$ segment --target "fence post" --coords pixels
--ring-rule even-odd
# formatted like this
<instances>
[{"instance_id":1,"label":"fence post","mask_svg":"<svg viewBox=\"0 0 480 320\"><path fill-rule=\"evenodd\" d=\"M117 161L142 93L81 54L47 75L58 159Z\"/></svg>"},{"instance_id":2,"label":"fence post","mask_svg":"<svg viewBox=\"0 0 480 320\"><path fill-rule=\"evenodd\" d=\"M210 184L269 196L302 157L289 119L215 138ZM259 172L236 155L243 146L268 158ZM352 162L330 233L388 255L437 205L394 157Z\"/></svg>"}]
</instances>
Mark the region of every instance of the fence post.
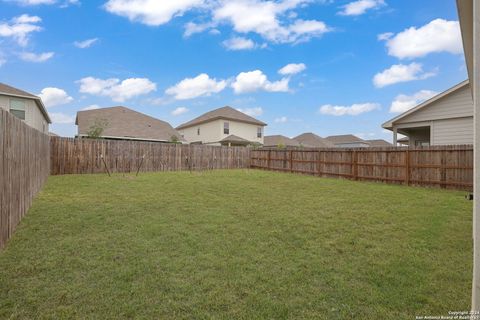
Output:
<instances>
[{"instance_id":1,"label":"fence post","mask_svg":"<svg viewBox=\"0 0 480 320\"><path fill-rule=\"evenodd\" d=\"M321 176L322 176L323 172L322 174L321 165L322 164L321 157L322 151L319 151L318 154L318 169L317 167L318 171L318 175Z\"/></svg>"},{"instance_id":2,"label":"fence post","mask_svg":"<svg viewBox=\"0 0 480 320\"><path fill-rule=\"evenodd\" d=\"M354 180L358 180L358 173L357 156L357 151L353 150L355 151L352 151L352 171L353 178Z\"/></svg>"},{"instance_id":3,"label":"fence post","mask_svg":"<svg viewBox=\"0 0 480 320\"><path fill-rule=\"evenodd\" d=\"M267 159L267 170L270 170L271 154L271 150L268 150Z\"/></svg>"},{"instance_id":4,"label":"fence post","mask_svg":"<svg viewBox=\"0 0 480 320\"><path fill-rule=\"evenodd\" d=\"M290 153L289 157L290 161L290 172L293 173L293 152L291 149L290 152L288 153Z\"/></svg>"},{"instance_id":5,"label":"fence post","mask_svg":"<svg viewBox=\"0 0 480 320\"><path fill-rule=\"evenodd\" d=\"M406 151L405 158L406 156L405 163L405 182L408 187L410 184L410 153L408 148Z\"/></svg>"}]
</instances>

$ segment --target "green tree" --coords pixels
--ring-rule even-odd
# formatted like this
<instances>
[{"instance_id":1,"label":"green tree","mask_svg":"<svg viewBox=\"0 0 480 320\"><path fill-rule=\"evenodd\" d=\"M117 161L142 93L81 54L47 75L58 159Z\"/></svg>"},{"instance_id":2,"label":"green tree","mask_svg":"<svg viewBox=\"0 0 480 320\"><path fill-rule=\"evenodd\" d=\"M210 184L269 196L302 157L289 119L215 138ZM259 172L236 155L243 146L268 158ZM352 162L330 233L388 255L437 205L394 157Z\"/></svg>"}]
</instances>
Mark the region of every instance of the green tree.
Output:
<instances>
[{"instance_id":1,"label":"green tree","mask_svg":"<svg viewBox=\"0 0 480 320\"><path fill-rule=\"evenodd\" d=\"M170 141L171 143L176 144L180 143L179 139L176 135L172 135L170 139Z\"/></svg>"},{"instance_id":2,"label":"green tree","mask_svg":"<svg viewBox=\"0 0 480 320\"><path fill-rule=\"evenodd\" d=\"M87 134L88 138L97 139L101 137L104 131L108 126L108 121L105 119L95 119L94 123L89 127L89 131L87 131Z\"/></svg>"}]
</instances>

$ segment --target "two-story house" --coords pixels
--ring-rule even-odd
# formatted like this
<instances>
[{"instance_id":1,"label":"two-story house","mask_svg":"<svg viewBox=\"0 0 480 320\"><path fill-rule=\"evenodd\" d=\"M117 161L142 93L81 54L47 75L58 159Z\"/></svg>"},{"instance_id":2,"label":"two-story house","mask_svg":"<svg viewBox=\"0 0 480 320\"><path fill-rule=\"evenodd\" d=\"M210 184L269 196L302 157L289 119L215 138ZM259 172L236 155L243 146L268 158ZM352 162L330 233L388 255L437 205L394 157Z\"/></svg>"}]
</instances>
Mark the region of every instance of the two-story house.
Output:
<instances>
[{"instance_id":1,"label":"two-story house","mask_svg":"<svg viewBox=\"0 0 480 320\"><path fill-rule=\"evenodd\" d=\"M24 121L28 125L48 135L51 120L43 103L40 97L2 83L0 83L0 108L5 110Z\"/></svg>"},{"instance_id":2,"label":"two-story house","mask_svg":"<svg viewBox=\"0 0 480 320\"><path fill-rule=\"evenodd\" d=\"M176 128L187 142L192 143L215 145L240 146L244 146L254 144L263 144L264 140L264 128L267 124L243 113L233 108L227 106L206 113L188 122L181 125Z\"/></svg>"}]
</instances>

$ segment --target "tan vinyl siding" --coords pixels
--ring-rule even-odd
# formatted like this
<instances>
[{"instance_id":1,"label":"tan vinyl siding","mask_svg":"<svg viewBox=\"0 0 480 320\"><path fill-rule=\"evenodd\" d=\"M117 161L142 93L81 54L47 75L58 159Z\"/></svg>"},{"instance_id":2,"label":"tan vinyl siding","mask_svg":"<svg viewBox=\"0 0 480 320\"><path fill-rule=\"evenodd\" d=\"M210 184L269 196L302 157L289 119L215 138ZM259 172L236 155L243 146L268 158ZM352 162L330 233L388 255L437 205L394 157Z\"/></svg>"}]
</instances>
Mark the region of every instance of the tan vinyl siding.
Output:
<instances>
[{"instance_id":1,"label":"tan vinyl siding","mask_svg":"<svg viewBox=\"0 0 480 320\"><path fill-rule=\"evenodd\" d=\"M223 135L223 120L213 120L215 121L199 124L191 127L185 128L179 130L180 134L182 134L184 139L189 143L197 142L201 142L205 144L218 143L222 139L228 135ZM200 135L196 134L198 129L200 129Z\"/></svg>"},{"instance_id":2,"label":"tan vinyl siding","mask_svg":"<svg viewBox=\"0 0 480 320\"><path fill-rule=\"evenodd\" d=\"M44 133L48 133L49 126L43 114L39 108L35 100L31 99L20 98L7 96L3 95L0 95L0 108L9 111L10 109L10 100L17 100L25 102L25 123L30 126Z\"/></svg>"},{"instance_id":3,"label":"tan vinyl siding","mask_svg":"<svg viewBox=\"0 0 480 320\"><path fill-rule=\"evenodd\" d=\"M230 120L218 119L220 120L214 120L210 122L202 123L191 127L179 129L179 131L183 136L186 141L190 143L199 142L206 144L219 144L220 141L231 135L234 135L246 140L263 144L263 128L262 131L262 138L257 138L257 131L260 125L251 124L247 123ZM229 122L229 134L224 134L224 123ZM200 135L197 134L197 129L200 128Z\"/></svg>"},{"instance_id":4,"label":"tan vinyl siding","mask_svg":"<svg viewBox=\"0 0 480 320\"><path fill-rule=\"evenodd\" d=\"M467 118L462 118L443 120L437 120L433 122L432 139L434 145L440 145L463 144L473 144L473 117L469 117Z\"/></svg>"},{"instance_id":5,"label":"tan vinyl siding","mask_svg":"<svg viewBox=\"0 0 480 320\"><path fill-rule=\"evenodd\" d=\"M424 121L428 121L440 119L445 119L467 117L473 116L473 103L470 86L465 86L459 90L448 95L437 101L431 105L409 115L395 123L396 124L415 122Z\"/></svg>"}]
</instances>

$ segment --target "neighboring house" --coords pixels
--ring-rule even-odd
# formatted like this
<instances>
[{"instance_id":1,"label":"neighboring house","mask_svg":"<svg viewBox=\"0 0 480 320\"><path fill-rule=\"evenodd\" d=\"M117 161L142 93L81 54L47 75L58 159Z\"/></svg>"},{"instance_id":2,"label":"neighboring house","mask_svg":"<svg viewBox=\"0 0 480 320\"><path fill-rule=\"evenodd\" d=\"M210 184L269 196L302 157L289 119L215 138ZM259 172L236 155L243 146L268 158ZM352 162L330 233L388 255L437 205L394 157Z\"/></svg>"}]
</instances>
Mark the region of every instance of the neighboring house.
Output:
<instances>
[{"instance_id":1,"label":"neighboring house","mask_svg":"<svg viewBox=\"0 0 480 320\"><path fill-rule=\"evenodd\" d=\"M40 97L34 95L19 89L0 83L0 108L6 110L22 120L28 125L48 135L51 120L45 107Z\"/></svg>"},{"instance_id":2,"label":"neighboring house","mask_svg":"<svg viewBox=\"0 0 480 320\"><path fill-rule=\"evenodd\" d=\"M334 144L329 141L328 140L317 135L313 133L305 133L293 138L293 139L297 141L304 146L308 147L325 148L334 147Z\"/></svg>"},{"instance_id":3,"label":"neighboring house","mask_svg":"<svg viewBox=\"0 0 480 320\"><path fill-rule=\"evenodd\" d=\"M366 141L356 136L349 134L347 135L339 135L326 137L326 139L334 145L334 147L341 148L359 148L370 147L370 144Z\"/></svg>"},{"instance_id":4,"label":"neighboring house","mask_svg":"<svg viewBox=\"0 0 480 320\"><path fill-rule=\"evenodd\" d=\"M400 146L408 146L409 144L409 138L407 137L401 137L403 138L399 138L398 137L397 142Z\"/></svg>"},{"instance_id":5,"label":"neighboring house","mask_svg":"<svg viewBox=\"0 0 480 320\"><path fill-rule=\"evenodd\" d=\"M87 137L91 135L92 130L99 129L99 138L119 140L133 140L163 142L172 142L176 140L181 142L183 140L180 135L169 123L130 109L122 106L104 108L77 112L76 123L78 127L78 132L77 137Z\"/></svg>"},{"instance_id":6,"label":"neighboring house","mask_svg":"<svg viewBox=\"0 0 480 320\"><path fill-rule=\"evenodd\" d=\"M294 140L282 135L272 135L268 136L264 136L264 147L300 147L303 145L298 142L299 141Z\"/></svg>"},{"instance_id":7,"label":"neighboring house","mask_svg":"<svg viewBox=\"0 0 480 320\"><path fill-rule=\"evenodd\" d=\"M372 140L366 140L366 141L370 146L371 147L391 147L394 145L382 139L374 139Z\"/></svg>"},{"instance_id":8,"label":"neighboring house","mask_svg":"<svg viewBox=\"0 0 480 320\"><path fill-rule=\"evenodd\" d=\"M242 146L252 144L263 144L264 140L263 134L266 124L233 108L227 106L206 113L188 122L181 125L176 128L187 142L191 143L217 145Z\"/></svg>"},{"instance_id":9,"label":"neighboring house","mask_svg":"<svg viewBox=\"0 0 480 320\"><path fill-rule=\"evenodd\" d=\"M463 144L473 144L473 102L470 88L469 81L467 80L426 101L383 124L383 128L393 131L394 143L398 142L397 138L399 133L408 137L410 146L448 145Z\"/></svg>"}]
</instances>

